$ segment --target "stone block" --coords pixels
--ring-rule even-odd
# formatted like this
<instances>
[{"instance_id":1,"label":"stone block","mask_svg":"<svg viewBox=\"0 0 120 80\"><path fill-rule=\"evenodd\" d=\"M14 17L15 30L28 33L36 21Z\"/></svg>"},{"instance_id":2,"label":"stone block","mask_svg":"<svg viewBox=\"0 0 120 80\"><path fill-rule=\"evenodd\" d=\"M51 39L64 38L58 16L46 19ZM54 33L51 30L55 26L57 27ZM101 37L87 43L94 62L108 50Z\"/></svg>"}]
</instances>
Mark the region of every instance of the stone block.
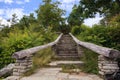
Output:
<instances>
[{"instance_id":1,"label":"stone block","mask_svg":"<svg viewBox=\"0 0 120 80\"><path fill-rule=\"evenodd\" d=\"M99 74L104 75L105 73L103 71L99 71Z\"/></svg>"},{"instance_id":2,"label":"stone block","mask_svg":"<svg viewBox=\"0 0 120 80\"><path fill-rule=\"evenodd\" d=\"M98 66L99 69L102 69L102 66Z\"/></svg>"},{"instance_id":3,"label":"stone block","mask_svg":"<svg viewBox=\"0 0 120 80\"><path fill-rule=\"evenodd\" d=\"M22 75L18 72L13 72L13 76L19 76Z\"/></svg>"},{"instance_id":4,"label":"stone block","mask_svg":"<svg viewBox=\"0 0 120 80\"><path fill-rule=\"evenodd\" d=\"M27 63L20 63L20 66L27 66L29 64Z\"/></svg>"},{"instance_id":5,"label":"stone block","mask_svg":"<svg viewBox=\"0 0 120 80\"><path fill-rule=\"evenodd\" d=\"M116 64L103 64L103 66L107 66L111 67L109 66L116 67L118 68L118 65Z\"/></svg>"},{"instance_id":6,"label":"stone block","mask_svg":"<svg viewBox=\"0 0 120 80\"><path fill-rule=\"evenodd\" d=\"M23 60L25 59L21 60L16 60L17 63L21 63L28 62L28 60Z\"/></svg>"},{"instance_id":7,"label":"stone block","mask_svg":"<svg viewBox=\"0 0 120 80\"><path fill-rule=\"evenodd\" d=\"M21 64L19 63L15 63L15 66L19 66Z\"/></svg>"},{"instance_id":8,"label":"stone block","mask_svg":"<svg viewBox=\"0 0 120 80\"><path fill-rule=\"evenodd\" d=\"M117 64L117 62L115 61L98 61L98 63L103 64Z\"/></svg>"},{"instance_id":9,"label":"stone block","mask_svg":"<svg viewBox=\"0 0 120 80\"><path fill-rule=\"evenodd\" d=\"M18 72L18 69L13 69L13 72Z\"/></svg>"},{"instance_id":10,"label":"stone block","mask_svg":"<svg viewBox=\"0 0 120 80\"><path fill-rule=\"evenodd\" d=\"M103 56L104 55L99 55L98 58L99 61L103 61L108 60L108 58Z\"/></svg>"},{"instance_id":11,"label":"stone block","mask_svg":"<svg viewBox=\"0 0 120 80\"><path fill-rule=\"evenodd\" d=\"M107 69L102 69L102 72L106 73L110 73L112 71L109 69L105 70Z\"/></svg>"},{"instance_id":12,"label":"stone block","mask_svg":"<svg viewBox=\"0 0 120 80\"><path fill-rule=\"evenodd\" d=\"M15 66L14 69L26 69L28 67L24 66Z\"/></svg>"},{"instance_id":13,"label":"stone block","mask_svg":"<svg viewBox=\"0 0 120 80\"><path fill-rule=\"evenodd\" d=\"M114 70L119 69L119 67L111 66L103 66L103 69L110 70L108 69L112 70L116 69Z\"/></svg>"},{"instance_id":14,"label":"stone block","mask_svg":"<svg viewBox=\"0 0 120 80\"><path fill-rule=\"evenodd\" d=\"M19 73L25 73L27 71L25 70L19 70Z\"/></svg>"},{"instance_id":15,"label":"stone block","mask_svg":"<svg viewBox=\"0 0 120 80\"><path fill-rule=\"evenodd\" d=\"M32 62L28 62L27 65L32 65L33 63Z\"/></svg>"},{"instance_id":16,"label":"stone block","mask_svg":"<svg viewBox=\"0 0 120 80\"><path fill-rule=\"evenodd\" d=\"M27 68L32 68L32 65L28 65Z\"/></svg>"}]
</instances>

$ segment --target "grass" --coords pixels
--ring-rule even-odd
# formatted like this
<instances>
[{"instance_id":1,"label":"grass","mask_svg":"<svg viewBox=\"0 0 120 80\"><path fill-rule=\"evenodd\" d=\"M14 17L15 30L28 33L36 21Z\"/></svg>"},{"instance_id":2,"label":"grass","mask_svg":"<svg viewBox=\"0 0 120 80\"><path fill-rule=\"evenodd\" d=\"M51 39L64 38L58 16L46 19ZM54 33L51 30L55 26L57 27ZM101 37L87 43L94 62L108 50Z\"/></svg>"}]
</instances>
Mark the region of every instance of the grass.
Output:
<instances>
[{"instance_id":1,"label":"grass","mask_svg":"<svg viewBox=\"0 0 120 80\"><path fill-rule=\"evenodd\" d=\"M88 49L84 48L81 49L85 52L84 53L83 56L81 60L85 63L83 67L81 67L81 70L84 72L89 73L98 74L98 54Z\"/></svg>"},{"instance_id":2,"label":"grass","mask_svg":"<svg viewBox=\"0 0 120 80\"><path fill-rule=\"evenodd\" d=\"M81 70L84 72L89 73L98 74L98 54L90 50L83 47L82 46L83 53L83 57L82 55L81 60L85 63L83 67L81 67ZM79 40L84 41L85 41L83 37L79 36L76 36Z\"/></svg>"},{"instance_id":3,"label":"grass","mask_svg":"<svg viewBox=\"0 0 120 80\"><path fill-rule=\"evenodd\" d=\"M46 66L46 64L48 64L51 60L54 55L54 53L51 48L50 46L49 48L48 48L41 50L34 55L33 58L33 67L28 71L24 74L24 76L28 76L34 73L36 73L34 72L38 69Z\"/></svg>"}]
</instances>

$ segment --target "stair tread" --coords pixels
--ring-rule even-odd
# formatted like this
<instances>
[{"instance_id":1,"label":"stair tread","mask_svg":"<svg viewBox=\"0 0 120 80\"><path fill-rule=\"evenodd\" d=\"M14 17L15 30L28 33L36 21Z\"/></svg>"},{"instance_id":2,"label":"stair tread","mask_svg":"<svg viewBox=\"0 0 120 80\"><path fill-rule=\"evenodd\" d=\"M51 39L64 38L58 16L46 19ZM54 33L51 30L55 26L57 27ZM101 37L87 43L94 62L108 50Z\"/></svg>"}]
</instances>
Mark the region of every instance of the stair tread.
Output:
<instances>
[{"instance_id":1,"label":"stair tread","mask_svg":"<svg viewBox=\"0 0 120 80\"><path fill-rule=\"evenodd\" d=\"M84 64L84 62L82 61L72 61L68 60L70 61L66 61L60 60L62 61L54 61L48 64L51 66L56 66L62 64Z\"/></svg>"}]
</instances>

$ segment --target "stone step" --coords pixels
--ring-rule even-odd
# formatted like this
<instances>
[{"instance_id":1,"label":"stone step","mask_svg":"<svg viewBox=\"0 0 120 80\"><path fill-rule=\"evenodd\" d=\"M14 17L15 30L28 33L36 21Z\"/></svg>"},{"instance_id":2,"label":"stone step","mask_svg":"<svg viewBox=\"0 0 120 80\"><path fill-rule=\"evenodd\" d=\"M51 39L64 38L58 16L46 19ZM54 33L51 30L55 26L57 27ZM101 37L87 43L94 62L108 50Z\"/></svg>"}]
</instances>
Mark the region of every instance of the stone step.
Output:
<instances>
[{"instance_id":1,"label":"stone step","mask_svg":"<svg viewBox=\"0 0 120 80\"><path fill-rule=\"evenodd\" d=\"M64 56L68 57L66 56L71 57L78 57L80 56L76 53L77 54L57 54L57 56L63 56L66 57Z\"/></svg>"},{"instance_id":2,"label":"stone step","mask_svg":"<svg viewBox=\"0 0 120 80\"><path fill-rule=\"evenodd\" d=\"M56 56L58 55L54 56L53 61L56 60L62 60L66 61L64 60L72 61L70 60L75 61L78 60L76 61L80 60L80 57L76 56L75 57L73 56L74 57L66 56Z\"/></svg>"},{"instance_id":3,"label":"stone step","mask_svg":"<svg viewBox=\"0 0 120 80\"><path fill-rule=\"evenodd\" d=\"M60 61L53 61L47 65L50 65L48 66L56 67L64 65L79 65L79 66L84 64L84 62L80 61L69 61L71 60L67 61L62 60Z\"/></svg>"},{"instance_id":4,"label":"stone step","mask_svg":"<svg viewBox=\"0 0 120 80\"><path fill-rule=\"evenodd\" d=\"M63 45L63 43L61 46L61 44L56 47L58 48L77 48L77 45L71 45L69 44L65 45L67 44Z\"/></svg>"},{"instance_id":5,"label":"stone step","mask_svg":"<svg viewBox=\"0 0 120 80\"><path fill-rule=\"evenodd\" d=\"M58 45L63 44L75 44L77 43L71 42L66 42L68 41L64 42L60 41L56 44L60 44Z\"/></svg>"},{"instance_id":6,"label":"stone step","mask_svg":"<svg viewBox=\"0 0 120 80\"><path fill-rule=\"evenodd\" d=\"M77 53L77 49L75 48L57 48L58 51L68 51L70 52L73 51L71 52L76 51Z\"/></svg>"},{"instance_id":7,"label":"stone step","mask_svg":"<svg viewBox=\"0 0 120 80\"><path fill-rule=\"evenodd\" d=\"M78 56L78 53L76 52L68 52L70 53L62 52L63 53L57 52L59 53L55 55L62 56Z\"/></svg>"},{"instance_id":8,"label":"stone step","mask_svg":"<svg viewBox=\"0 0 120 80\"><path fill-rule=\"evenodd\" d=\"M76 57L75 58L80 56L76 55L60 55L62 54L56 56L67 58L69 57L70 58L71 57L72 58Z\"/></svg>"},{"instance_id":9,"label":"stone step","mask_svg":"<svg viewBox=\"0 0 120 80\"><path fill-rule=\"evenodd\" d=\"M63 43L65 44L57 44L58 47L77 47L77 45L75 44L69 44Z\"/></svg>"},{"instance_id":10,"label":"stone step","mask_svg":"<svg viewBox=\"0 0 120 80\"><path fill-rule=\"evenodd\" d=\"M69 46L70 47L64 46L58 46L57 49L59 51L77 51L77 47Z\"/></svg>"},{"instance_id":11,"label":"stone step","mask_svg":"<svg viewBox=\"0 0 120 80\"><path fill-rule=\"evenodd\" d=\"M58 54L76 54L79 53L75 50L76 51L64 51L60 50L62 51L58 51Z\"/></svg>"},{"instance_id":12,"label":"stone step","mask_svg":"<svg viewBox=\"0 0 120 80\"><path fill-rule=\"evenodd\" d=\"M76 42L71 39L61 39L60 42L64 42L62 43L66 42L70 43L70 42L74 43Z\"/></svg>"},{"instance_id":13,"label":"stone step","mask_svg":"<svg viewBox=\"0 0 120 80\"><path fill-rule=\"evenodd\" d=\"M79 57L78 54L59 54L56 56L63 56L67 58L68 57Z\"/></svg>"}]
</instances>

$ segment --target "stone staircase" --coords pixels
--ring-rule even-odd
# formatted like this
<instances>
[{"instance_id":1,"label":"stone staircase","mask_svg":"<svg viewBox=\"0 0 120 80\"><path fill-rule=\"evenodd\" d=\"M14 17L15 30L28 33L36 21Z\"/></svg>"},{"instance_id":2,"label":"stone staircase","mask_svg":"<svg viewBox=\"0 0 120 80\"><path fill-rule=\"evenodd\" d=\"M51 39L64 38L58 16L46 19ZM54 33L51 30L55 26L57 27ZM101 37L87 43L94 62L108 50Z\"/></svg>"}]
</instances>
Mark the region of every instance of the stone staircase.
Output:
<instances>
[{"instance_id":1,"label":"stone staircase","mask_svg":"<svg viewBox=\"0 0 120 80\"><path fill-rule=\"evenodd\" d=\"M77 59L81 56L78 55L77 45L69 34L64 34L66 35L63 35L61 39L59 41L55 47L56 49L56 56L57 58L66 59L74 59L72 58Z\"/></svg>"},{"instance_id":2,"label":"stone staircase","mask_svg":"<svg viewBox=\"0 0 120 80\"><path fill-rule=\"evenodd\" d=\"M69 34L64 34L57 43L53 47L52 45L54 52L55 50L55 60L51 61L45 68L38 69L33 75L25 77L17 76L11 76L3 80L104 80L100 78L96 75L87 74L82 72L81 71L79 67L80 67L84 65L84 62L80 61L80 59L82 56L83 50L82 52L82 47L77 45L73 39Z\"/></svg>"}]
</instances>

